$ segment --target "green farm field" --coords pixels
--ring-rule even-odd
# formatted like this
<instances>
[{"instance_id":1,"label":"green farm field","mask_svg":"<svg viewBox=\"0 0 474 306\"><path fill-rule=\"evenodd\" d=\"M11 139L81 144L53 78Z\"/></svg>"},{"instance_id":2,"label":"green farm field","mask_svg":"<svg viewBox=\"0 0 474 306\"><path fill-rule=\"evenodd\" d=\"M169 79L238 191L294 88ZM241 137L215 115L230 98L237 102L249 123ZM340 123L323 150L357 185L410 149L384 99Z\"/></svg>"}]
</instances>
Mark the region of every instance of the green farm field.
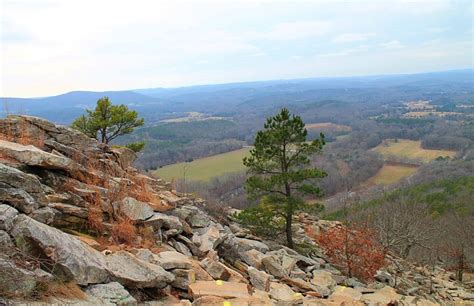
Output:
<instances>
[{"instance_id":1,"label":"green farm field","mask_svg":"<svg viewBox=\"0 0 474 306\"><path fill-rule=\"evenodd\" d=\"M208 181L214 177L220 176L224 174L241 171L245 169L245 167L242 162L242 158L249 155L250 148L242 148L242 149L199 159L193 161L188 163L179 163L165 166L154 171L154 174L170 182L173 179L183 179L184 173L186 171L186 180L201 181Z\"/></svg>"},{"instance_id":2,"label":"green farm field","mask_svg":"<svg viewBox=\"0 0 474 306\"><path fill-rule=\"evenodd\" d=\"M401 163L396 163L387 162L383 166L376 174L365 183L367 185L388 185L393 184L398 182L402 179L406 177L411 175L416 172L418 167L414 165L405 164Z\"/></svg>"},{"instance_id":3,"label":"green farm field","mask_svg":"<svg viewBox=\"0 0 474 306\"><path fill-rule=\"evenodd\" d=\"M404 158L421 161L425 163L429 162L439 157L453 157L456 155L456 151L445 150L441 150L423 149L421 146L421 141L417 141L402 139L397 140L399 141L391 140L387 140L372 150L383 155L386 160L391 160L395 159Z\"/></svg>"}]
</instances>

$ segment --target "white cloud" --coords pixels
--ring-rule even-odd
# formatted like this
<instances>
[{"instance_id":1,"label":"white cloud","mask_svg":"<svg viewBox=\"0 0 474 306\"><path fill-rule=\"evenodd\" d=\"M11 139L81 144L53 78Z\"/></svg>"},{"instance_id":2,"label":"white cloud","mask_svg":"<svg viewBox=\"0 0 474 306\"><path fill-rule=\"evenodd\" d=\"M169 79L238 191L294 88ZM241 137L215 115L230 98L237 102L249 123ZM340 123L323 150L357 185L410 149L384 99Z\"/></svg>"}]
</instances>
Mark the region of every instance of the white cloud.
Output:
<instances>
[{"instance_id":1,"label":"white cloud","mask_svg":"<svg viewBox=\"0 0 474 306\"><path fill-rule=\"evenodd\" d=\"M274 26L271 31L261 34L261 38L273 40L279 40L283 41L304 39L314 37L321 36L328 33L331 28L331 24L329 22L317 21L298 21L294 22L286 22L280 23Z\"/></svg>"},{"instance_id":2,"label":"white cloud","mask_svg":"<svg viewBox=\"0 0 474 306\"><path fill-rule=\"evenodd\" d=\"M264 56L267 54L264 52L259 52L251 54L250 54L247 56L254 57L259 57Z\"/></svg>"},{"instance_id":3,"label":"white cloud","mask_svg":"<svg viewBox=\"0 0 474 306\"><path fill-rule=\"evenodd\" d=\"M340 51L332 52L328 53L320 54L317 56L326 57L331 57L346 56L359 53L363 53L369 51L369 46L367 45L362 45L352 48L344 49Z\"/></svg>"},{"instance_id":4,"label":"white cloud","mask_svg":"<svg viewBox=\"0 0 474 306\"><path fill-rule=\"evenodd\" d=\"M409 14L417 16L429 14L433 14L444 13L449 9L452 1L440 0L399 0L399 7L405 10Z\"/></svg>"},{"instance_id":5,"label":"white cloud","mask_svg":"<svg viewBox=\"0 0 474 306\"><path fill-rule=\"evenodd\" d=\"M370 38L376 36L376 34L372 32L370 33L346 33L336 36L332 41L336 43L343 43L356 42L368 40Z\"/></svg>"},{"instance_id":6,"label":"white cloud","mask_svg":"<svg viewBox=\"0 0 474 306\"><path fill-rule=\"evenodd\" d=\"M386 49L399 49L404 48L404 46L400 41L396 40L391 40L393 41L390 41L378 44L380 45L380 46Z\"/></svg>"},{"instance_id":7,"label":"white cloud","mask_svg":"<svg viewBox=\"0 0 474 306\"><path fill-rule=\"evenodd\" d=\"M369 72L375 69L393 69L373 64L369 55L390 54L394 66L398 66L397 57L416 66L409 55L417 44L409 39L410 30L415 28L421 40L439 39L418 56L435 67L440 57L447 63L450 56L454 67L467 57L459 57L458 51L444 48L464 39L471 39L472 29L465 29L464 24L472 22L464 12L466 5L459 6L454 2L437 0L408 2L365 1L295 0L235 0L231 1L147 0L0 0L2 24L0 81L0 95L35 96L59 93L71 90L101 90L183 85L218 81L219 82L265 78L269 79L290 76L293 67L300 67L293 77L312 76L322 73L358 72L350 67L359 65ZM310 58L328 63L327 69L318 70L309 64ZM437 18L447 9L448 13L459 18ZM433 27L447 28L438 35L433 35ZM368 44L348 49L343 43ZM373 36L379 40L378 45L371 42ZM454 30L459 36L447 37ZM360 63L362 57L368 57L368 62ZM297 60L299 55L304 55L303 60ZM472 55L472 48L466 53ZM321 54L313 57L307 54Z\"/></svg>"}]
</instances>

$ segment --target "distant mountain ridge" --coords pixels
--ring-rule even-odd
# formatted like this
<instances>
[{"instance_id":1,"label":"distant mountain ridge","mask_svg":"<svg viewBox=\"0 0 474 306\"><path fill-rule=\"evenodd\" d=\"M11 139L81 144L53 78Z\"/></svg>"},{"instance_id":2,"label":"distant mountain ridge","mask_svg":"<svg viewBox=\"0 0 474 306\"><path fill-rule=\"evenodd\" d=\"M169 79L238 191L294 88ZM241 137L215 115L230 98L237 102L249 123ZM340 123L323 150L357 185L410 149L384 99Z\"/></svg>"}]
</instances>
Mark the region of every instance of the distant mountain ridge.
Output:
<instances>
[{"instance_id":1,"label":"distant mountain ridge","mask_svg":"<svg viewBox=\"0 0 474 306\"><path fill-rule=\"evenodd\" d=\"M474 86L474 69L459 70L414 74L346 77L331 77L300 79L262 81L193 86L173 88L155 88L100 92L92 91L74 91L55 96L36 98L26 98L6 97L2 98L0 117L8 113L33 115L43 117L58 123L69 124L74 118L83 113L85 108L92 108L100 97L107 96L116 104L125 104L138 111L145 117L147 123L153 123L159 121L165 113L192 111L223 113L235 111L242 107L270 107L275 99L277 105L327 99L337 99L350 101L368 95L374 100L385 96L381 91L386 90L390 93L398 91L397 99L406 98L402 93L415 91L426 92L441 91L448 86L455 91L471 91Z\"/></svg>"},{"instance_id":2,"label":"distant mountain ridge","mask_svg":"<svg viewBox=\"0 0 474 306\"><path fill-rule=\"evenodd\" d=\"M44 117L59 123L68 123L88 109L95 107L97 100L102 97L107 96L116 104L125 104L134 109L139 109L151 105L158 106L162 104L162 99L148 96L132 91L105 91L101 92L83 91L74 91L55 96L38 98L11 98L13 97L2 98L3 108L0 114L5 115L5 106L12 113L26 114Z\"/></svg>"}]
</instances>

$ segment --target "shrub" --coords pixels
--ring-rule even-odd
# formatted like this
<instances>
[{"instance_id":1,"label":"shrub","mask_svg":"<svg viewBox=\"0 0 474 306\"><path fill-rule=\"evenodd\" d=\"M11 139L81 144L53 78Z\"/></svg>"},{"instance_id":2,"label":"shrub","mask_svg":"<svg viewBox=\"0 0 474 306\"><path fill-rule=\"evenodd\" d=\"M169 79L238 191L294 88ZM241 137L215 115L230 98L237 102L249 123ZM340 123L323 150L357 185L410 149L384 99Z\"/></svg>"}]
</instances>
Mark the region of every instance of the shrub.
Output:
<instances>
[{"instance_id":1,"label":"shrub","mask_svg":"<svg viewBox=\"0 0 474 306\"><path fill-rule=\"evenodd\" d=\"M145 143L143 142L133 142L135 143L130 143L125 146L126 147L137 153L138 152L142 151L145 146Z\"/></svg>"},{"instance_id":2,"label":"shrub","mask_svg":"<svg viewBox=\"0 0 474 306\"><path fill-rule=\"evenodd\" d=\"M359 229L337 226L339 227L333 227L318 236L317 240L324 250L331 263L345 271L346 275L350 277L355 276L364 280L369 281L373 280L375 274L385 263L386 250L376 241L375 236L372 232L365 228Z\"/></svg>"},{"instance_id":3,"label":"shrub","mask_svg":"<svg viewBox=\"0 0 474 306\"><path fill-rule=\"evenodd\" d=\"M275 209L270 204L263 202L257 206L246 209L239 213L234 216L237 220L241 224L251 230L252 234L259 235L269 236L269 237L278 235L282 233L285 225L285 220L282 215L279 215Z\"/></svg>"}]
</instances>

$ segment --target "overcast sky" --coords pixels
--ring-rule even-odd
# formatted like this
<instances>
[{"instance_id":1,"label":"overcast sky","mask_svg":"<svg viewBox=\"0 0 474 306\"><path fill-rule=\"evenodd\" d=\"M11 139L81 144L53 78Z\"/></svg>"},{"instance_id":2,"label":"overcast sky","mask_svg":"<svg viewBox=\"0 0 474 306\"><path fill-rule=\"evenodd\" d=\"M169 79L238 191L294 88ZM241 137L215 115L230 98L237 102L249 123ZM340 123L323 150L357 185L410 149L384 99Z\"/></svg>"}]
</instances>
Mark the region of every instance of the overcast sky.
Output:
<instances>
[{"instance_id":1,"label":"overcast sky","mask_svg":"<svg viewBox=\"0 0 474 306\"><path fill-rule=\"evenodd\" d=\"M74 90L114 90L271 79L403 73L469 68L473 67L473 5L471 0L459 1L398 1L394 0L366 1L256 1L221 0L215 1L171 1L69 0L58 1L34 0L1 0L1 95L26 97L52 95Z\"/></svg>"}]
</instances>

